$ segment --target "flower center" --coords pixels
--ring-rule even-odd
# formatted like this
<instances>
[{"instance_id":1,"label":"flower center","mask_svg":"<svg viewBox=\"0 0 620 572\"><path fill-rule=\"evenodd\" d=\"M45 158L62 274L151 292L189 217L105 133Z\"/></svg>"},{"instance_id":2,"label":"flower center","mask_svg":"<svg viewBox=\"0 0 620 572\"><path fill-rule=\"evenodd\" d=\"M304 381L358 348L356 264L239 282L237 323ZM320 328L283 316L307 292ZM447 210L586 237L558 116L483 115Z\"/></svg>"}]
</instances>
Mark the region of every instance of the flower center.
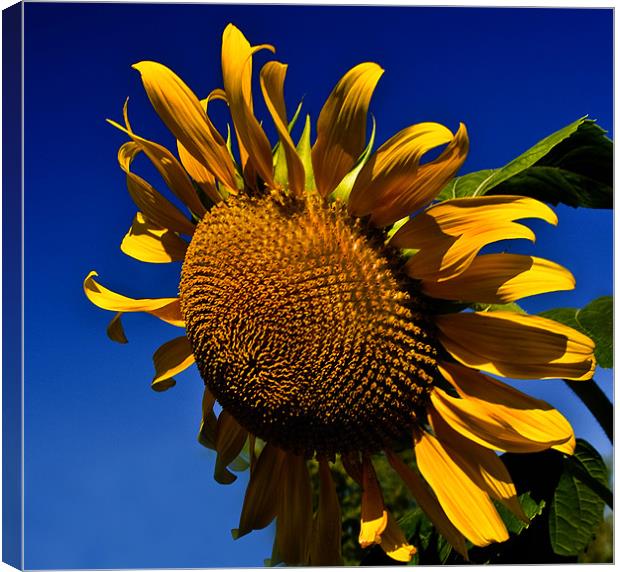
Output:
<instances>
[{"instance_id":1,"label":"flower center","mask_svg":"<svg viewBox=\"0 0 620 572\"><path fill-rule=\"evenodd\" d=\"M436 345L423 314L421 301L396 273L379 237L368 237L340 204L325 206L315 199L294 200L270 198L244 199L214 208L197 226L182 269L180 296L187 332L202 377L219 402L250 432L287 450L308 455L342 453L357 450L374 451L410 436L419 411L424 405L435 374Z\"/></svg>"}]
</instances>

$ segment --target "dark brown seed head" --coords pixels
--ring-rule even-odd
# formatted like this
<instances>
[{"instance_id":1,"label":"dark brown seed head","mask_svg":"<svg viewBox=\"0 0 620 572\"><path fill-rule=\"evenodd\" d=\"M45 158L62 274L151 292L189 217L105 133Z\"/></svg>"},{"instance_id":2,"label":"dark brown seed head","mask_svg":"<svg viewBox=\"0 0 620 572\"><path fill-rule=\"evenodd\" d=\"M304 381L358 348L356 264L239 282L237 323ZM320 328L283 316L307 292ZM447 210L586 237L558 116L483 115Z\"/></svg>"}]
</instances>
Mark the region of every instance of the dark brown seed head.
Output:
<instances>
[{"instance_id":1,"label":"dark brown seed head","mask_svg":"<svg viewBox=\"0 0 620 572\"><path fill-rule=\"evenodd\" d=\"M372 452L409 436L435 376L435 343L419 307L420 301L397 280L383 248L368 238L340 205L326 206L314 198L295 201L270 196L259 199L243 199L215 208L198 224L183 265L180 294L187 332L201 375L220 403L245 427L260 438L297 453L327 455L359 450Z\"/></svg>"}]
</instances>

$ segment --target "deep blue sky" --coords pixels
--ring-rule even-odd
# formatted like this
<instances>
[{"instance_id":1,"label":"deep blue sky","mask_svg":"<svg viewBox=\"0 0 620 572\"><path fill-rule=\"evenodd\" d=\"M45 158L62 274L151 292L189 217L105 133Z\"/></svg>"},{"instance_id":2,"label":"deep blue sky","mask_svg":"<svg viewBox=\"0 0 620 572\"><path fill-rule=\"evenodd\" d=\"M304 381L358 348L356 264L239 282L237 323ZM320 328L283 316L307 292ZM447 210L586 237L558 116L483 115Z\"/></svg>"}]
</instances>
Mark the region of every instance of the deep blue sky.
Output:
<instances>
[{"instance_id":1,"label":"deep blue sky","mask_svg":"<svg viewBox=\"0 0 620 572\"><path fill-rule=\"evenodd\" d=\"M161 395L150 390L152 351L179 331L145 315L125 319L130 345L123 346L107 341L104 329L111 315L90 305L82 294L82 279L93 268L108 287L139 298L175 295L178 267L146 265L127 257L117 248L135 213L115 153L125 137L104 122L107 117L120 119L123 100L129 95L133 128L140 134L168 145L173 141L153 112L131 65L143 59L158 60L175 70L202 97L220 84L220 36L228 21L237 24L254 44L266 42L276 45L278 59L290 64L286 89L290 110L304 96L304 109L315 118L332 86L347 69L364 60L376 61L386 69L370 108L378 123L378 143L412 122L437 121L455 129L462 120L468 125L472 148L462 173L502 165L546 135L587 113L608 130L612 127L612 10L418 8L69 4L26 4L25 83L26 388L25 566L29 568L197 567L261 565L272 549L270 529L233 542L229 530L237 525L246 476L229 488L212 481L213 454L196 444L202 383L194 369L178 376L178 386ZM577 291L540 297L525 304L531 312L559 306L580 306L612 291L612 213L559 208L559 227L540 225L536 249L523 248L569 266L577 278ZM565 411L579 435L592 441L607 455L611 450L601 430L560 381L519 383ZM612 391L609 371L596 375L607 394ZM257 113L269 122L262 103L257 103ZM149 174L143 161L136 167ZM268 57L259 53L258 66Z\"/></svg>"}]
</instances>

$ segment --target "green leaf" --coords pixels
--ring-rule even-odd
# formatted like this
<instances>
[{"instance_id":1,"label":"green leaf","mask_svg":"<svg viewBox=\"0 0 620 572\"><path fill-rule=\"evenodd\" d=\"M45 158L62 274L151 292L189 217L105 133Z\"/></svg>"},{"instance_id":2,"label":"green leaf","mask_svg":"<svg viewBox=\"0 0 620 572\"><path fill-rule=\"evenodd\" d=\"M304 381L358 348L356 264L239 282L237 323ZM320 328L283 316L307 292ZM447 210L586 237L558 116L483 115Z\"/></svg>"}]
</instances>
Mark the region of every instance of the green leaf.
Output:
<instances>
[{"instance_id":1,"label":"green leaf","mask_svg":"<svg viewBox=\"0 0 620 572\"><path fill-rule=\"evenodd\" d=\"M524 512L530 521L541 515L546 504L544 499L537 501L532 498L528 491L518 497ZM512 534L520 534L524 529L528 528L529 525L516 518L505 506L499 503L494 503L508 530Z\"/></svg>"},{"instance_id":2,"label":"green leaf","mask_svg":"<svg viewBox=\"0 0 620 572\"><path fill-rule=\"evenodd\" d=\"M487 194L512 194L532 197L553 204L563 203L574 207L581 206L593 208L613 208L613 148L611 141L596 123L583 117L547 137L503 167L475 172L454 179L442 191L439 196L440 200L455 198L481 196Z\"/></svg>"},{"instance_id":3,"label":"green leaf","mask_svg":"<svg viewBox=\"0 0 620 572\"><path fill-rule=\"evenodd\" d=\"M596 492L570 468L571 464L576 463L585 471L589 478L594 479L606 487L607 482L607 470L602 458L587 442L578 439L574 459L564 459L565 467L554 494L549 515L549 530L552 548L556 554L568 556L579 554L590 542L603 517L604 502Z\"/></svg>"},{"instance_id":4,"label":"green leaf","mask_svg":"<svg viewBox=\"0 0 620 572\"><path fill-rule=\"evenodd\" d=\"M513 312L521 314L526 314L525 310L516 303L512 302L513 303L499 304L489 304L477 303L471 304L471 308L476 311L482 312L483 311L498 311Z\"/></svg>"},{"instance_id":5,"label":"green leaf","mask_svg":"<svg viewBox=\"0 0 620 572\"><path fill-rule=\"evenodd\" d=\"M540 315L557 321L574 328L589 336L596 343L595 354L598 366L605 368L613 368L613 299L610 295L594 299L582 309L568 308L558 308L541 313Z\"/></svg>"}]
</instances>

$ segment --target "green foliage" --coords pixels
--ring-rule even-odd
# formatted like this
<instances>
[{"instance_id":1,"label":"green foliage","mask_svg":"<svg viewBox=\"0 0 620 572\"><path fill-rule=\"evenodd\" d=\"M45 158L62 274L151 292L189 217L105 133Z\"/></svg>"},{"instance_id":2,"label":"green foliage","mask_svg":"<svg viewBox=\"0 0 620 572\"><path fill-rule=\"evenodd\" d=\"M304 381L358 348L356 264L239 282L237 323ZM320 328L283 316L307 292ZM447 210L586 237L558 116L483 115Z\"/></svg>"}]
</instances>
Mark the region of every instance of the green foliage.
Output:
<instances>
[{"instance_id":1,"label":"green foliage","mask_svg":"<svg viewBox=\"0 0 620 572\"><path fill-rule=\"evenodd\" d=\"M597 481L605 488L607 484L607 469L600 455L585 441L579 440L574 457L564 459L564 469L554 493L549 519L549 530L552 547L556 554L570 556L577 555L584 550L593 537L603 517L604 502L592 485L592 480ZM574 470L575 464L580 470Z\"/></svg>"},{"instance_id":2,"label":"green foliage","mask_svg":"<svg viewBox=\"0 0 620 572\"><path fill-rule=\"evenodd\" d=\"M575 207L581 206L593 208L613 208L613 153L612 142L595 122L584 117L548 136L506 165L497 169L488 169L472 173L453 179L442 191L439 196L440 200L455 198L480 196L488 194L512 194L532 197L553 204L563 203Z\"/></svg>"},{"instance_id":3,"label":"green foliage","mask_svg":"<svg viewBox=\"0 0 620 572\"><path fill-rule=\"evenodd\" d=\"M571 308L558 308L541 313L540 315L562 323L578 330L590 337L596 343L595 355L598 366L605 368L613 368L613 298L609 296L604 296L594 300L581 309Z\"/></svg>"}]
</instances>

